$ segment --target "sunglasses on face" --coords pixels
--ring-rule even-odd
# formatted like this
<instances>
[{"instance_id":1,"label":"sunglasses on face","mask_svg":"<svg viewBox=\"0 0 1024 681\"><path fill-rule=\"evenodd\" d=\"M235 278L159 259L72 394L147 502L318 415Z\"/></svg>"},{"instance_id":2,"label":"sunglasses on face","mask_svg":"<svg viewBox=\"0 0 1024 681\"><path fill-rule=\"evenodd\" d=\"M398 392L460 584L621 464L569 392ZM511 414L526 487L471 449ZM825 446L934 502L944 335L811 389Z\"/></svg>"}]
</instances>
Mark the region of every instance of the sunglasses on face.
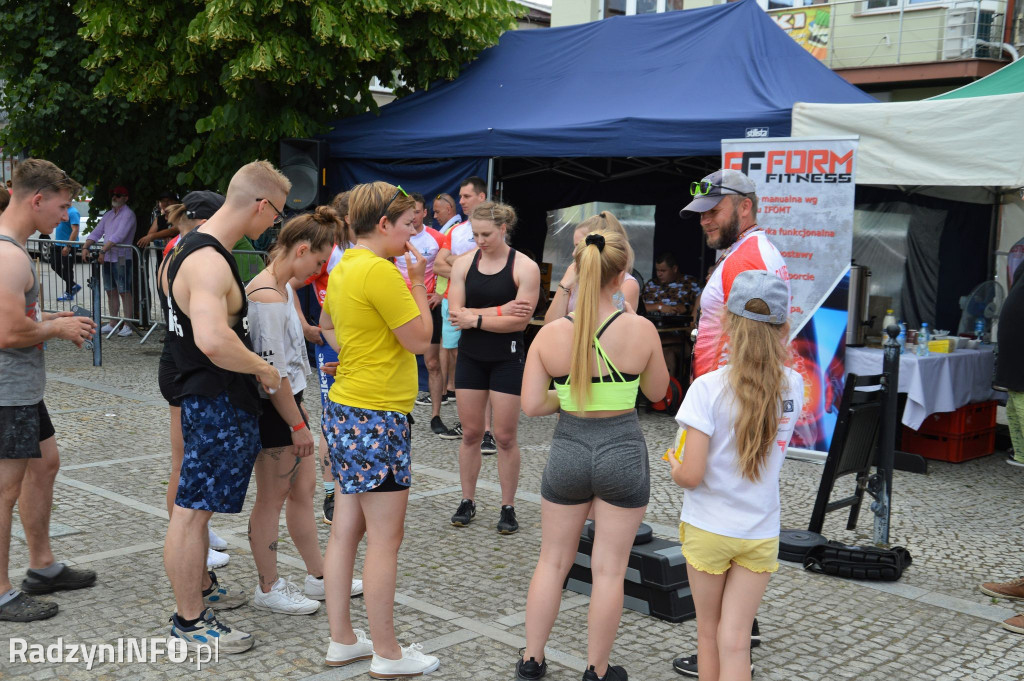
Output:
<instances>
[{"instance_id":1,"label":"sunglasses on face","mask_svg":"<svg viewBox=\"0 0 1024 681\"><path fill-rule=\"evenodd\" d=\"M703 180L698 182L696 181L691 183L690 192L693 197L699 197L707 195L714 189L718 189L722 192L729 192L744 196L748 196L750 192L744 192L722 185L713 183L709 181Z\"/></svg>"},{"instance_id":2,"label":"sunglasses on face","mask_svg":"<svg viewBox=\"0 0 1024 681\"><path fill-rule=\"evenodd\" d=\"M407 192L399 185L395 193L388 202L381 213L381 217L386 217L388 210L392 204L398 197L400 195L408 196Z\"/></svg>"},{"instance_id":3,"label":"sunglasses on face","mask_svg":"<svg viewBox=\"0 0 1024 681\"><path fill-rule=\"evenodd\" d=\"M257 198L256 201L258 202L262 201L266 201L269 206L275 211L276 215L273 224L274 227L280 226L285 218L282 213L269 199L261 198Z\"/></svg>"}]
</instances>

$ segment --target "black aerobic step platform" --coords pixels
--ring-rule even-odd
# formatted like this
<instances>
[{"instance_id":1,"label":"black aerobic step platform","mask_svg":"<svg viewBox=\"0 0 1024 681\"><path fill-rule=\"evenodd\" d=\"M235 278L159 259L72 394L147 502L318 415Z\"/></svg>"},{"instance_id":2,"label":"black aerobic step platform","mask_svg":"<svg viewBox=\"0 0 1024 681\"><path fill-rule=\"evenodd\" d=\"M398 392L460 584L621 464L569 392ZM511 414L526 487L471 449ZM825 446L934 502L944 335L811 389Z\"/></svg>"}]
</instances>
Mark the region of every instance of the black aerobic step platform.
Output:
<instances>
[{"instance_id":1,"label":"black aerobic step platform","mask_svg":"<svg viewBox=\"0 0 1024 681\"><path fill-rule=\"evenodd\" d=\"M677 623L695 618L695 610L690 589L686 586L676 589L662 590L649 587L628 580L624 581L624 607L634 611L673 623ZM571 568L566 581L565 589L590 596L592 586L591 569L575 564Z\"/></svg>"},{"instance_id":2,"label":"black aerobic step platform","mask_svg":"<svg viewBox=\"0 0 1024 681\"><path fill-rule=\"evenodd\" d=\"M661 590L676 589L688 585L685 560L678 541L670 541L654 537L647 543L633 546L630 553L626 575L626 581ZM593 547L593 542L584 535L581 538L575 563L589 569L589 560Z\"/></svg>"}]
</instances>

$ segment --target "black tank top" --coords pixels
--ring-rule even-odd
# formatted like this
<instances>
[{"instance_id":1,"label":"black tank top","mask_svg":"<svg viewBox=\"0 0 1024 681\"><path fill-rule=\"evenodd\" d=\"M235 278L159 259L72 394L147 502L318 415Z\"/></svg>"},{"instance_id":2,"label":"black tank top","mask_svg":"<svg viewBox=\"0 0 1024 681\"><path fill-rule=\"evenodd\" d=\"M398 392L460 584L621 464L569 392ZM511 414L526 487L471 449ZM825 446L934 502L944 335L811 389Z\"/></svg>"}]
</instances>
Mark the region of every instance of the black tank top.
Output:
<instances>
[{"instance_id":1,"label":"black tank top","mask_svg":"<svg viewBox=\"0 0 1024 681\"><path fill-rule=\"evenodd\" d=\"M181 238L168 257L168 330L166 345L177 368L179 379L176 383L180 390L179 398L190 395L197 395L213 398L226 391L229 401L236 407L256 415L261 412L255 376L226 370L215 365L196 345L191 321L172 298L173 282L185 258L201 248L212 247L225 258L229 265L241 295L242 303L238 321L232 328L247 349L252 350L247 323L247 303L242 282L233 256L212 236L194 230Z\"/></svg>"},{"instance_id":2,"label":"black tank top","mask_svg":"<svg viewBox=\"0 0 1024 681\"><path fill-rule=\"evenodd\" d=\"M467 272L465 286L466 308L483 308L500 306L516 298L518 291L513 274L516 251L510 248L507 261L503 269L492 275L481 274L477 266L482 255L479 251L474 255L472 264ZM498 361L512 359L522 359L524 332L500 333L474 328L462 330L459 343L459 352L479 361Z\"/></svg>"}]
</instances>

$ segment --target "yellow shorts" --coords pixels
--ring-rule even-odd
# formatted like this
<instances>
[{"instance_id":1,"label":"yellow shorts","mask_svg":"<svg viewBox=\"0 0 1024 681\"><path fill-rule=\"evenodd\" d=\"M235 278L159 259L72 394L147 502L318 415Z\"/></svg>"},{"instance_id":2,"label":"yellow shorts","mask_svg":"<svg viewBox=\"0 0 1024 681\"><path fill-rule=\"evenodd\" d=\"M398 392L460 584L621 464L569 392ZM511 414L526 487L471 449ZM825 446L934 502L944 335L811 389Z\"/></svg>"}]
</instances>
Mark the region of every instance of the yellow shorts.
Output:
<instances>
[{"instance_id":1,"label":"yellow shorts","mask_svg":"<svg viewBox=\"0 0 1024 681\"><path fill-rule=\"evenodd\" d=\"M733 538L706 531L684 522L680 524L679 534L682 545L682 553L689 565L702 572L712 574L724 574L734 563L753 572L766 573L775 573L778 569L779 537L759 540Z\"/></svg>"}]
</instances>

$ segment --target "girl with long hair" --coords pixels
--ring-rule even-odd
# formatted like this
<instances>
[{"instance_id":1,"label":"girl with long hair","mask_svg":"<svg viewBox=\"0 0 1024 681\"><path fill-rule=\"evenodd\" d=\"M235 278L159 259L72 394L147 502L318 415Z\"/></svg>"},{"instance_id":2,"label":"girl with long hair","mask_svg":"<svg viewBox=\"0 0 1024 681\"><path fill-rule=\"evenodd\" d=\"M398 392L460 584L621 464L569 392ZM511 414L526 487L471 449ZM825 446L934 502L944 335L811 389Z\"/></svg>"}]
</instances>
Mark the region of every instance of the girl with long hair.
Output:
<instances>
[{"instance_id":1,"label":"girl with long hair","mask_svg":"<svg viewBox=\"0 0 1024 681\"><path fill-rule=\"evenodd\" d=\"M546 324L574 311L578 300L577 269L574 263L570 263L561 279L545 315L544 322ZM579 223L573 234L574 249L590 232L609 231L618 233L628 241L628 235L621 223L611 211L603 211ZM630 258L621 288L614 294L613 298L618 309L635 312L639 303L640 291L639 282L631 273L633 269L633 262Z\"/></svg>"},{"instance_id":2,"label":"girl with long hair","mask_svg":"<svg viewBox=\"0 0 1024 681\"><path fill-rule=\"evenodd\" d=\"M308 362L300 318L294 305L295 294L290 282L314 275L328 259L340 222L331 207L318 207L316 211L292 218L284 226L271 253L271 263L246 286L249 327L254 349L282 374L281 388L270 396L260 387L262 408L259 424L262 447L254 465L257 493L249 521L248 537L258 575L253 601L254 607L282 614L313 614L324 598L323 565L314 519L312 501L316 478L315 441L309 427L309 416L302 403L307 382ZM305 564L307 575L302 589L277 574L277 550L280 513L284 505L289 533Z\"/></svg>"},{"instance_id":3,"label":"girl with long hair","mask_svg":"<svg viewBox=\"0 0 1024 681\"><path fill-rule=\"evenodd\" d=\"M681 461L669 455L673 480L685 490L680 522L680 537L697 616L699 673L701 681L750 679L750 631L771 574L777 570L780 526L779 475L803 399L803 381L798 373L784 366L787 356L789 293L785 282L762 269L741 272L732 283L725 314L724 333L729 345L729 364L694 380L675 419L687 432Z\"/></svg>"},{"instance_id":4,"label":"girl with long hair","mask_svg":"<svg viewBox=\"0 0 1024 681\"><path fill-rule=\"evenodd\" d=\"M415 203L402 188L381 181L357 186L350 193L349 214L356 241L331 274L320 322L326 339L339 354L338 369L322 419L336 488L337 519L332 524L325 557L325 582L330 638L326 662L334 667L372 658L369 672L376 678L394 678L428 673L439 668L438 658L423 654L418 644L400 648L395 635L393 616L398 557L411 482L410 423L407 415L412 411L418 388L415 355L427 351L432 333L432 321L424 282L425 260L411 243ZM371 637L352 627L349 603L356 551L364 535L367 539L363 573L366 608ZM405 257L410 284L406 284L390 258Z\"/></svg>"},{"instance_id":5,"label":"girl with long hair","mask_svg":"<svg viewBox=\"0 0 1024 681\"><path fill-rule=\"evenodd\" d=\"M542 416L560 411L541 485L542 542L538 562L530 585L526 608L526 649L516 668L518 680L540 679L546 672L544 648L558 612L564 580L576 557L580 533L589 513L595 518L595 536L591 564L593 583L588 621L588 654L584 681L626 681L627 675L623 667L609 665L608 659L617 631L623 604L623 583L631 547L649 500L650 480L648 452L635 407L638 390L653 400L664 396L669 380L656 328L648 319L619 310L614 301L632 262L632 250L622 233L607 231L590 233L576 247L573 258L578 275L579 302L573 314L542 327L531 347L523 380L522 409L527 416Z\"/></svg>"},{"instance_id":6,"label":"girl with long hair","mask_svg":"<svg viewBox=\"0 0 1024 681\"><path fill-rule=\"evenodd\" d=\"M507 237L516 220L514 209L504 204L487 201L476 206L471 215L472 230L477 249L471 256L460 258L453 266L448 289L450 323L461 330L455 373L457 408L462 427L462 439L459 452L459 466L463 498L450 523L458 527L467 526L476 514L475 491L481 465L481 445L485 431L485 409L490 405L498 459L497 464L501 493L501 509L496 529L501 534L512 534L519 530L514 505L520 469L520 453L517 437L524 358L524 333L538 301L540 276L537 264L508 245Z\"/></svg>"}]
</instances>

